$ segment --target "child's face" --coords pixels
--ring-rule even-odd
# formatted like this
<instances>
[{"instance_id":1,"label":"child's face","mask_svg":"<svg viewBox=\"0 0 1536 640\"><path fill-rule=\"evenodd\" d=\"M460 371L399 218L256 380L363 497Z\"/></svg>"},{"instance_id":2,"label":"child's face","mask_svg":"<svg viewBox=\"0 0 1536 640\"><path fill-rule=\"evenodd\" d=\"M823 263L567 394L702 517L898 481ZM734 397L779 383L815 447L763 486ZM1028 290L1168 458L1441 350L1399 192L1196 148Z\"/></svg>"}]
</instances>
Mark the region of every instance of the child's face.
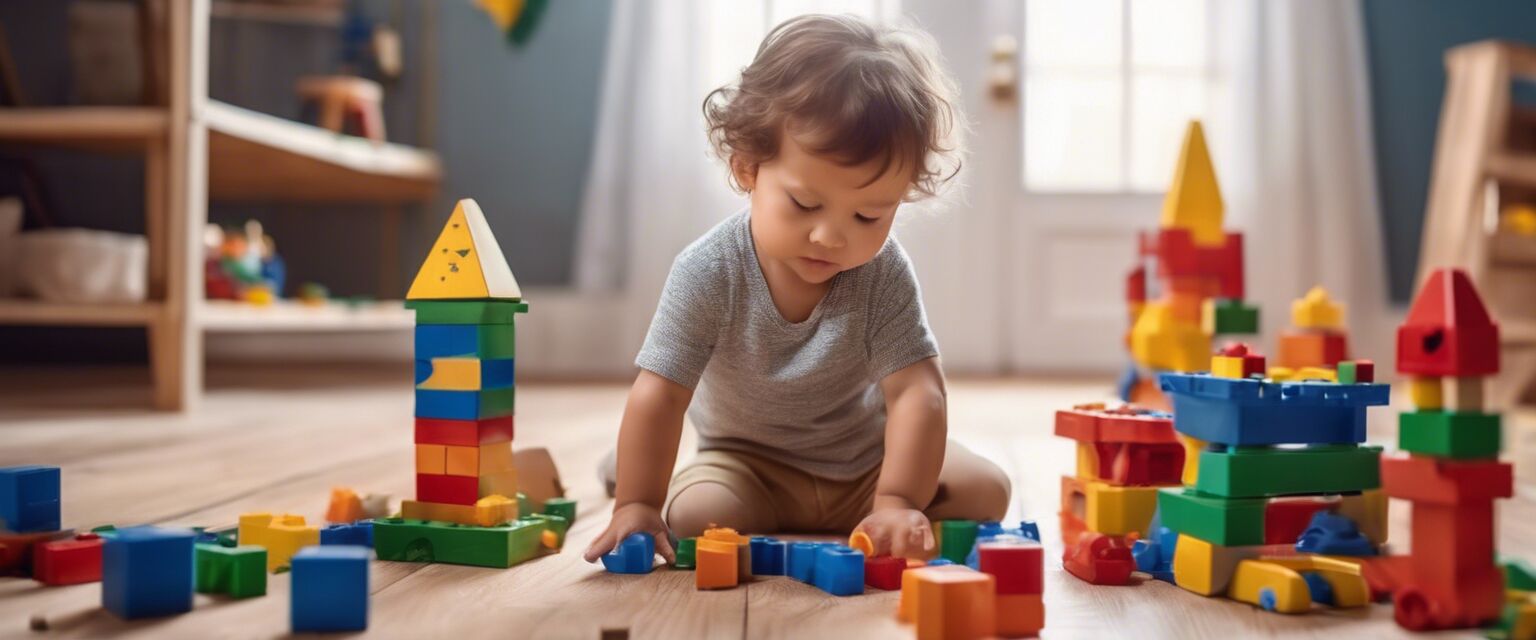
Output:
<instances>
[{"instance_id":1,"label":"child's face","mask_svg":"<svg viewBox=\"0 0 1536 640\"><path fill-rule=\"evenodd\" d=\"M822 284L838 273L867 263L878 253L887 238L898 207L910 187L910 169L893 165L877 179L869 181L881 167L880 160L849 167L809 152L788 130L782 134L779 153L773 160L756 165L755 174L741 176L741 183L750 190L752 232L761 260L782 264L805 283Z\"/></svg>"}]
</instances>

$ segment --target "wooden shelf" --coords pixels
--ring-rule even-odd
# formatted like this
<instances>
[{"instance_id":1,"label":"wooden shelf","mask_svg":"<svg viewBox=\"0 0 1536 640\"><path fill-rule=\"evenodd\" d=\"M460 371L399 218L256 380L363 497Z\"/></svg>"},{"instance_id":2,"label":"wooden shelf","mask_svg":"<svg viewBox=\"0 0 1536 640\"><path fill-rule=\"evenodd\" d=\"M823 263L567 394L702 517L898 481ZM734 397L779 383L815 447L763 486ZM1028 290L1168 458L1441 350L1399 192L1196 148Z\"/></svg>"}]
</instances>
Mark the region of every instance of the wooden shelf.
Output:
<instances>
[{"instance_id":1,"label":"wooden shelf","mask_svg":"<svg viewBox=\"0 0 1536 640\"><path fill-rule=\"evenodd\" d=\"M214 18L258 21L274 23L322 27L336 27L342 24L344 16L343 8L340 3L296 4L277 2L259 2L247 0L214 0L210 6L210 16Z\"/></svg>"},{"instance_id":2,"label":"wooden shelf","mask_svg":"<svg viewBox=\"0 0 1536 640\"><path fill-rule=\"evenodd\" d=\"M1528 153L1504 152L1491 156L1488 160L1486 169L1489 175L1497 180L1525 186L1536 187L1536 154Z\"/></svg>"},{"instance_id":3,"label":"wooden shelf","mask_svg":"<svg viewBox=\"0 0 1536 640\"><path fill-rule=\"evenodd\" d=\"M151 141L166 135L169 119L167 110L156 107L50 107L46 108L0 108L0 141L30 144L39 144L108 151L130 151L144 148Z\"/></svg>"},{"instance_id":4,"label":"wooden shelf","mask_svg":"<svg viewBox=\"0 0 1536 640\"><path fill-rule=\"evenodd\" d=\"M206 302L199 317L205 331L238 333L269 332L391 331L410 330L414 325L414 314L403 307L401 301L386 301L355 304L332 302L319 306L309 306L293 301L280 301L270 306L257 306L239 302L214 300Z\"/></svg>"},{"instance_id":5,"label":"wooden shelf","mask_svg":"<svg viewBox=\"0 0 1536 640\"><path fill-rule=\"evenodd\" d=\"M25 325L119 326L147 326L160 315L162 304L157 302L88 304L84 303L59 303L25 299L0 298L0 324Z\"/></svg>"},{"instance_id":6,"label":"wooden shelf","mask_svg":"<svg viewBox=\"0 0 1536 640\"><path fill-rule=\"evenodd\" d=\"M441 176L441 164L435 153L397 144L377 144L363 138L337 134L327 130L210 100L205 112L209 130L209 196L212 201L276 203L380 203L393 204L422 201L435 195Z\"/></svg>"}]
</instances>

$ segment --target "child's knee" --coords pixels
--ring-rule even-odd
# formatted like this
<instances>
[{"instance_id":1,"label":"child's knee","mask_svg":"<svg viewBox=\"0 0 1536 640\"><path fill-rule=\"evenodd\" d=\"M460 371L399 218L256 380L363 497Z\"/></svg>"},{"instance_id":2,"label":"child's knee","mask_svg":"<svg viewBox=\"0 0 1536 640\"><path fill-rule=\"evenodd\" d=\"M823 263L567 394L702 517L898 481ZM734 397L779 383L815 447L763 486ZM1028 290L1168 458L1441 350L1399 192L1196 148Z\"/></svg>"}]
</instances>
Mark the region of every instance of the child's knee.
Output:
<instances>
[{"instance_id":1,"label":"child's knee","mask_svg":"<svg viewBox=\"0 0 1536 640\"><path fill-rule=\"evenodd\" d=\"M715 525L734 528L740 531L754 531L759 530L753 512L743 500L727 486L712 482L698 482L681 490L673 497L665 515L666 522L673 534L679 537L695 537L701 535L704 530Z\"/></svg>"},{"instance_id":2,"label":"child's knee","mask_svg":"<svg viewBox=\"0 0 1536 640\"><path fill-rule=\"evenodd\" d=\"M942 479L940 494L926 512L932 519L964 519L986 521L1001 520L1007 513L1011 496L1011 483L1005 472L995 464L978 456L973 456L974 462L966 465L963 471L948 474Z\"/></svg>"}]
</instances>

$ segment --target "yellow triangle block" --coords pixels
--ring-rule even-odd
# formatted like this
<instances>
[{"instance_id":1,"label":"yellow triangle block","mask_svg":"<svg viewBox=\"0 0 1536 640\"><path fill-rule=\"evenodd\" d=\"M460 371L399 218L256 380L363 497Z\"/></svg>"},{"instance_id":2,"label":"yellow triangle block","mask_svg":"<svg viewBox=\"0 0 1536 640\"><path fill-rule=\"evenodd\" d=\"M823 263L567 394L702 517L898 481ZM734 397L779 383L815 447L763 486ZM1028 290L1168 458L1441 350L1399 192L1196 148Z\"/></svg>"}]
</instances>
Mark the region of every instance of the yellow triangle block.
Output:
<instances>
[{"instance_id":1,"label":"yellow triangle block","mask_svg":"<svg viewBox=\"0 0 1536 640\"><path fill-rule=\"evenodd\" d=\"M492 299L521 300L520 288L482 212L474 200L464 199L459 201L417 274L406 296L406 300L452 299Z\"/></svg>"},{"instance_id":2,"label":"yellow triangle block","mask_svg":"<svg viewBox=\"0 0 1536 640\"><path fill-rule=\"evenodd\" d=\"M1217 180L1199 121L1191 121L1187 130L1172 183L1166 195L1160 223L1162 227L1188 229L1196 245L1217 246L1224 244L1225 234L1222 228L1224 210Z\"/></svg>"}]
</instances>

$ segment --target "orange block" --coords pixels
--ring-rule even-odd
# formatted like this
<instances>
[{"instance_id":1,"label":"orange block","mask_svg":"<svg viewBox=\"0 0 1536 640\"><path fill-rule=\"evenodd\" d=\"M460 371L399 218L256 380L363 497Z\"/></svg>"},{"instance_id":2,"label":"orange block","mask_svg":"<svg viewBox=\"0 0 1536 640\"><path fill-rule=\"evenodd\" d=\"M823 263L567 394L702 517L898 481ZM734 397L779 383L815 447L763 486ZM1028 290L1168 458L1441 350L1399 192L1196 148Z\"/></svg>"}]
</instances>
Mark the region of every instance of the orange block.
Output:
<instances>
[{"instance_id":1,"label":"orange block","mask_svg":"<svg viewBox=\"0 0 1536 640\"><path fill-rule=\"evenodd\" d=\"M493 495L513 496L518 493L517 482L517 475L515 469L490 473L482 473L478 479L478 493L481 497Z\"/></svg>"},{"instance_id":2,"label":"orange block","mask_svg":"<svg viewBox=\"0 0 1536 640\"><path fill-rule=\"evenodd\" d=\"M1036 636L1043 627L1045 619L1045 611L1042 594L997 595L996 607L997 635L1003 637L1025 637Z\"/></svg>"},{"instance_id":3,"label":"orange block","mask_svg":"<svg viewBox=\"0 0 1536 640\"><path fill-rule=\"evenodd\" d=\"M446 449L444 445L428 444L416 444L416 474L445 475L446 463Z\"/></svg>"},{"instance_id":4,"label":"orange block","mask_svg":"<svg viewBox=\"0 0 1536 640\"><path fill-rule=\"evenodd\" d=\"M480 475L479 466L479 454L478 447L462 446L445 446L445 475L476 477Z\"/></svg>"},{"instance_id":5,"label":"orange block","mask_svg":"<svg viewBox=\"0 0 1536 640\"><path fill-rule=\"evenodd\" d=\"M1284 332L1280 335L1277 362L1278 366L1294 369L1309 367L1333 368L1340 361L1348 358L1346 337L1343 333L1323 330Z\"/></svg>"},{"instance_id":6,"label":"orange block","mask_svg":"<svg viewBox=\"0 0 1536 640\"><path fill-rule=\"evenodd\" d=\"M849 538L848 545L851 548L860 551L869 557L874 555L872 541L866 532L861 530L852 532Z\"/></svg>"},{"instance_id":7,"label":"orange block","mask_svg":"<svg viewBox=\"0 0 1536 640\"><path fill-rule=\"evenodd\" d=\"M343 487L337 487L332 490L331 498L326 515L326 520L331 523L352 523L365 517L363 511L361 500L351 489Z\"/></svg>"},{"instance_id":8,"label":"orange block","mask_svg":"<svg viewBox=\"0 0 1536 640\"><path fill-rule=\"evenodd\" d=\"M711 527L703 532L700 538L732 543L737 546L736 556L738 564L738 582L744 582L752 579L750 537L738 533L735 529L726 527Z\"/></svg>"},{"instance_id":9,"label":"orange block","mask_svg":"<svg viewBox=\"0 0 1536 640\"><path fill-rule=\"evenodd\" d=\"M510 441L484 444L478 447L478 463L480 473L492 473L513 470L513 455Z\"/></svg>"},{"instance_id":10,"label":"orange block","mask_svg":"<svg viewBox=\"0 0 1536 640\"><path fill-rule=\"evenodd\" d=\"M914 622L918 608L919 595L918 590L918 580L927 572L941 572L952 571L975 572L966 566L958 565L926 566L923 562L915 560L909 560L909 568L902 573L901 588L898 606L898 620L902 622Z\"/></svg>"},{"instance_id":11,"label":"orange block","mask_svg":"<svg viewBox=\"0 0 1536 640\"><path fill-rule=\"evenodd\" d=\"M996 605L995 578L989 574L973 571L956 571L922 574L917 579L917 609L916 614L917 636L918 640L966 640L992 637L996 630Z\"/></svg>"},{"instance_id":12,"label":"orange block","mask_svg":"<svg viewBox=\"0 0 1536 640\"><path fill-rule=\"evenodd\" d=\"M702 590L732 588L739 584L738 573L738 545L733 542L700 537L696 542L695 555L695 567L696 589Z\"/></svg>"}]
</instances>

